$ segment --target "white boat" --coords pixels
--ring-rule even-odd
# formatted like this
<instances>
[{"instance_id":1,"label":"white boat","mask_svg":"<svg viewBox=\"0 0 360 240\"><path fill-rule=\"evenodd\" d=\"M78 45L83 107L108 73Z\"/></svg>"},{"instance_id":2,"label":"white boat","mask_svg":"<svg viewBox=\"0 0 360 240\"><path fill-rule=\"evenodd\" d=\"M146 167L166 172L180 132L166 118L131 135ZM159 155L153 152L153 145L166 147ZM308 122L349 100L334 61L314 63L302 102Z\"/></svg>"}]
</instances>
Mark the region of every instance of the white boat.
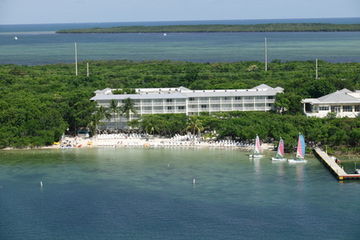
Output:
<instances>
[{"instance_id":1,"label":"white boat","mask_svg":"<svg viewBox=\"0 0 360 240\"><path fill-rule=\"evenodd\" d=\"M288 162L291 163L305 163L308 161L304 159L306 147L305 149L305 140L303 135L299 134L298 141L297 150L295 159L288 159Z\"/></svg>"},{"instance_id":2,"label":"white boat","mask_svg":"<svg viewBox=\"0 0 360 240\"><path fill-rule=\"evenodd\" d=\"M14 40L18 40L18 37L16 36L15 35Z\"/></svg>"},{"instance_id":3,"label":"white boat","mask_svg":"<svg viewBox=\"0 0 360 240\"><path fill-rule=\"evenodd\" d=\"M253 154L251 154L250 153L249 158L256 159L261 158L264 156L260 153L262 152L260 140L258 136L259 135L256 135L254 148L253 150Z\"/></svg>"},{"instance_id":4,"label":"white boat","mask_svg":"<svg viewBox=\"0 0 360 240\"><path fill-rule=\"evenodd\" d=\"M285 153L284 150L284 143L283 139L280 138L279 144L277 149L277 153L275 157L272 157L272 161L285 161L288 159L284 158Z\"/></svg>"},{"instance_id":5,"label":"white boat","mask_svg":"<svg viewBox=\"0 0 360 240\"><path fill-rule=\"evenodd\" d=\"M358 174L360 174L360 169L355 169L355 173Z\"/></svg>"}]
</instances>

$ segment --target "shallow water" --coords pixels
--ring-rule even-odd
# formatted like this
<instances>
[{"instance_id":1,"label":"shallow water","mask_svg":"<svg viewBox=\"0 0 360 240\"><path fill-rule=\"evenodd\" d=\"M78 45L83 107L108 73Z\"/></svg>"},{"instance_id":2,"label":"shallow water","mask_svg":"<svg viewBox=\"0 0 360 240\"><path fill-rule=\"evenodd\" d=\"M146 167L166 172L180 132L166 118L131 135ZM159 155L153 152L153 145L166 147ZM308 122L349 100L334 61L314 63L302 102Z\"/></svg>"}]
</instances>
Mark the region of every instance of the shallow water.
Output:
<instances>
[{"instance_id":1,"label":"shallow water","mask_svg":"<svg viewBox=\"0 0 360 240\"><path fill-rule=\"evenodd\" d=\"M30 65L74 62L74 42L78 43L79 61L94 60L105 60L124 59L140 61L145 60L177 60L199 62L224 62L247 61L264 61L264 37L268 38L268 52L269 60L279 59L287 61L292 60L312 60L316 58L332 62L360 62L360 32L335 32L323 33L319 32L301 33L168 33L166 37L158 33L136 34L58 34L46 32L26 33L17 33L18 40L14 40L14 34L0 34L0 64L21 64Z\"/></svg>"},{"instance_id":2,"label":"shallow water","mask_svg":"<svg viewBox=\"0 0 360 240\"><path fill-rule=\"evenodd\" d=\"M197 150L121 149L106 148L86 150L77 149L0 152L0 239L174 239L356 239L359 234L359 182L340 184L317 159L310 158L307 165L290 165L286 163L273 163L267 158L256 161L249 160L245 153L235 150ZM40 189L40 180L45 185ZM197 184L191 184L194 177Z\"/></svg>"},{"instance_id":3,"label":"shallow water","mask_svg":"<svg viewBox=\"0 0 360 240\"><path fill-rule=\"evenodd\" d=\"M360 18L326 18L322 19L283 19L235 20L193 21L147 22L93 23L55 24L0 25L0 64L21 64L30 65L74 62L74 42L78 43L79 61L94 60L112 60L117 59L140 60L177 60L199 62L212 62L259 61L264 61L264 37L268 39L268 50L269 60L279 59L287 61L292 60L310 60L319 59L332 62L360 62L360 32L332 32L264 33L249 32L239 33L169 33L165 36L159 33L137 34L55 34L56 30L64 29L142 25L166 25L219 24L252 24L275 23L315 23L356 24L360 23ZM13 39L16 35L18 40Z\"/></svg>"}]
</instances>

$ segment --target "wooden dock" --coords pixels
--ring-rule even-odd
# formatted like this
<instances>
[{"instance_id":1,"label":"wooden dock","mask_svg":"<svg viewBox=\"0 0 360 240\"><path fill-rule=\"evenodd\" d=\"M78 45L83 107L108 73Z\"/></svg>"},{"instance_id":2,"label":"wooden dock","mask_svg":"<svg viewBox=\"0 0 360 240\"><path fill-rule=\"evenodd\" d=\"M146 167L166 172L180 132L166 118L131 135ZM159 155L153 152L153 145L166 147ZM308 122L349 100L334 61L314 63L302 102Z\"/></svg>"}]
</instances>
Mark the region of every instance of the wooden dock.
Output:
<instances>
[{"instance_id":1,"label":"wooden dock","mask_svg":"<svg viewBox=\"0 0 360 240\"><path fill-rule=\"evenodd\" d=\"M343 168L342 168L337 164L333 158L332 158L326 153L319 148L315 148L314 150L315 154L319 159L331 172L337 179L341 181L344 180L360 180L360 174L349 174L345 172Z\"/></svg>"}]
</instances>

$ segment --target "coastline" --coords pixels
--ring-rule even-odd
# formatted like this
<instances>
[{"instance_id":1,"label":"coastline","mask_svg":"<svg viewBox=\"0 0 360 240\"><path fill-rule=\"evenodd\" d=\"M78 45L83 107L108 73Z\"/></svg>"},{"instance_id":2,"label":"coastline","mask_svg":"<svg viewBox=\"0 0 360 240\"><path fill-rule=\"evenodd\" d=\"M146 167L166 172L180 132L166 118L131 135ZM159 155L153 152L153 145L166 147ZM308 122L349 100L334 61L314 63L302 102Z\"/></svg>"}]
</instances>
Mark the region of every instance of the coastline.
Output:
<instances>
[{"instance_id":1,"label":"coastline","mask_svg":"<svg viewBox=\"0 0 360 240\"><path fill-rule=\"evenodd\" d=\"M129 136L120 134L104 134L102 135L97 135L91 138L73 137L65 137L58 143L48 146L17 148L9 147L2 149L3 151L16 150L32 150L37 149L41 150L46 149L67 149L76 148L80 149L93 148L105 148L109 147L116 148L167 148L185 149L183 148L192 149L238 149L244 151L252 151L254 144L247 144L229 140L222 140L218 141L212 140L204 140L196 138L193 136L177 136L170 138L150 136L145 138L140 136L134 135ZM274 144L270 143L263 143L262 146L263 150L270 151L274 150Z\"/></svg>"},{"instance_id":2,"label":"coastline","mask_svg":"<svg viewBox=\"0 0 360 240\"><path fill-rule=\"evenodd\" d=\"M230 140L208 140L198 139L194 136L189 135L194 139L185 140L190 137L187 135L183 136L177 135L171 138L156 136L151 136L145 137L135 134L131 135L119 134L101 134L91 137L75 137L69 136L65 137L59 142L46 146L24 147L25 148L7 147L0 150L0 151L43 150L68 149L79 149L102 148L124 148L171 149L212 149L235 150L250 152L255 145L247 143L243 143ZM360 155L355 152L350 152L348 151L344 152L336 150L338 151L331 152L331 155L340 156L346 161L346 158L359 158ZM262 150L273 152L275 148L275 143L262 143Z\"/></svg>"}]
</instances>

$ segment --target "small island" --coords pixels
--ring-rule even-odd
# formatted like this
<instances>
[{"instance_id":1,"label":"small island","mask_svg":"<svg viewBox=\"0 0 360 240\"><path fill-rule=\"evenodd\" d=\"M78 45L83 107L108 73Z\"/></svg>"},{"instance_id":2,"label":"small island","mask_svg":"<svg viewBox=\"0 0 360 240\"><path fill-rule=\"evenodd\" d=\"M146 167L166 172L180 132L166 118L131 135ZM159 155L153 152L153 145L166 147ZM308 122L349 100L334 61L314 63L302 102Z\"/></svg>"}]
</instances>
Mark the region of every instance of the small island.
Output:
<instances>
[{"instance_id":1,"label":"small island","mask_svg":"<svg viewBox=\"0 0 360 240\"><path fill-rule=\"evenodd\" d=\"M195 32L333 32L360 31L360 24L335 24L313 23L277 23L273 24L266 24L244 25L179 25L157 26L122 26L107 28L97 28L75 29L60 30L56 33L172 33Z\"/></svg>"}]
</instances>

